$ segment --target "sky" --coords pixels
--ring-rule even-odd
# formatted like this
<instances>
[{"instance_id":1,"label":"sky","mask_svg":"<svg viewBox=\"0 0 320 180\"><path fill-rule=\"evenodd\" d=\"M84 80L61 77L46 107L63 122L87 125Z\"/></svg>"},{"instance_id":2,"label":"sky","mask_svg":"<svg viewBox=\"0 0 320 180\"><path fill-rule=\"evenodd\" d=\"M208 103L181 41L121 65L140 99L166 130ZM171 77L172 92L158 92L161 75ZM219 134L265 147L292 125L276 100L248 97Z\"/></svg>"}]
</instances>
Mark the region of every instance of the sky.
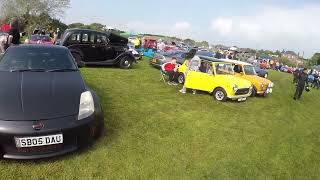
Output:
<instances>
[{"instance_id":1,"label":"sky","mask_svg":"<svg viewBox=\"0 0 320 180\"><path fill-rule=\"evenodd\" d=\"M229 46L235 45L239 47L245 47L258 49L281 50L292 50L308 58L312 56L314 52L320 52L320 0L215 0L123 0L71 0L71 6L60 19L67 24L78 22L89 24L95 22L126 31L138 33L150 33L174 36L181 38L190 38L200 41L206 40L211 44L221 44Z\"/></svg>"}]
</instances>

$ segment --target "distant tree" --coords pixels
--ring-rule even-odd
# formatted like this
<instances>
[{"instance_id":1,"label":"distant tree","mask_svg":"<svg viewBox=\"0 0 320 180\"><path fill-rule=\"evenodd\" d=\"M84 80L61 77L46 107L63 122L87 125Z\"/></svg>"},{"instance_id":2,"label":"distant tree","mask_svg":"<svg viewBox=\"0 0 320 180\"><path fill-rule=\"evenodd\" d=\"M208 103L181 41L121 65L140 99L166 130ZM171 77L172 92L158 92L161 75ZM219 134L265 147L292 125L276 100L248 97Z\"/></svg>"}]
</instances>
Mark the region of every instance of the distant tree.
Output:
<instances>
[{"instance_id":1,"label":"distant tree","mask_svg":"<svg viewBox=\"0 0 320 180\"><path fill-rule=\"evenodd\" d=\"M71 0L27 0L29 1L23 0L0 0L0 19L5 20L7 23L13 17L18 18L20 25L20 30L25 30L29 32L36 26L42 26L49 27L52 20L62 16L67 8L68 8Z\"/></svg>"},{"instance_id":2,"label":"distant tree","mask_svg":"<svg viewBox=\"0 0 320 180\"><path fill-rule=\"evenodd\" d=\"M98 31L105 31L106 27L107 26L99 23L93 23L89 25L86 25L86 28L89 29L95 30Z\"/></svg>"},{"instance_id":3,"label":"distant tree","mask_svg":"<svg viewBox=\"0 0 320 180\"><path fill-rule=\"evenodd\" d=\"M71 23L73 24L69 24L68 27L69 28L84 28L87 26L82 23Z\"/></svg>"},{"instance_id":4,"label":"distant tree","mask_svg":"<svg viewBox=\"0 0 320 180\"><path fill-rule=\"evenodd\" d=\"M315 53L308 62L308 64L309 66L320 65L320 53Z\"/></svg>"},{"instance_id":5,"label":"distant tree","mask_svg":"<svg viewBox=\"0 0 320 180\"><path fill-rule=\"evenodd\" d=\"M208 48L209 47L209 43L206 41L202 41L198 43L198 46Z\"/></svg>"},{"instance_id":6,"label":"distant tree","mask_svg":"<svg viewBox=\"0 0 320 180\"><path fill-rule=\"evenodd\" d=\"M183 40L184 43L190 46L193 46L197 43L193 40L188 38L188 39Z\"/></svg>"}]
</instances>

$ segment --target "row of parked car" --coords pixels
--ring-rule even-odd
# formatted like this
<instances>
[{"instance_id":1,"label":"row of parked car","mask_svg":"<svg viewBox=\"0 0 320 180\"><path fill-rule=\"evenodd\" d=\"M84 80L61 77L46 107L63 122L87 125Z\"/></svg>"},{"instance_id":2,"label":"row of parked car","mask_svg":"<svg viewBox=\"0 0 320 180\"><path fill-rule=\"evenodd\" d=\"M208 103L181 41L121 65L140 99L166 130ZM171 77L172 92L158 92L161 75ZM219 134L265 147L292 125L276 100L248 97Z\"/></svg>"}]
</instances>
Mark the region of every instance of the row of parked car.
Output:
<instances>
[{"instance_id":1,"label":"row of parked car","mask_svg":"<svg viewBox=\"0 0 320 180\"><path fill-rule=\"evenodd\" d=\"M253 66L252 64L240 61L227 59L219 59L204 55L202 51L197 51L197 49L192 49L187 52L167 52L160 54L159 53L149 60L150 65L161 68L162 71L166 71L164 69L165 64L170 62L173 57L177 58L177 63L181 65L178 70L179 74L178 78L178 82L182 84L187 88L209 92L213 94L216 100L223 101L230 99L241 101L245 100L249 96L257 96L255 95L266 96L271 93L272 93L274 85L270 80L266 79L267 75L264 73L262 76L262 69L258 69L261 75L256 72L257 67ZM189 64L189 60L195 56L198 56L201 60L199 67L203 66L208 72L196 71L189 71L186 73Z\"/></svg>"},{"instance_id":2,"label":"row of parked car","mask_svg":"<svg viewBox=\"0 0 320 180\"><path fill-rule=\"evenodd\" d=\"M136 55L140 56L128 48L128 39L110 31L111 32L100 32L92 30L80 29L69 29L64 32L61 39L56 42L57 45L65 46L70 50L72 55L75 59L79 67L86 65L117 65L121 68L126 69L130 68L136 61L137 58ZM48 35L31 35L25 43L30 44L45 44L50 45L54 43Z\"/></svg>"}]
</instances>

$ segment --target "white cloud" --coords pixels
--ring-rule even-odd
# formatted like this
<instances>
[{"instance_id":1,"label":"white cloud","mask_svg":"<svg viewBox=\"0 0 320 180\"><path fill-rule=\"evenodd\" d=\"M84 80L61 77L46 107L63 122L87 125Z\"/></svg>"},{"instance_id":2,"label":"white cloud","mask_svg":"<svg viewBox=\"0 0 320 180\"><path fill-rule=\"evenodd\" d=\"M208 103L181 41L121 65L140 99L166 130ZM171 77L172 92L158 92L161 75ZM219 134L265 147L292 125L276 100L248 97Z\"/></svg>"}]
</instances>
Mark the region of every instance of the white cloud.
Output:
<instances>
[{"instance_id":1,"label":"white cloud","mask_svg":"<svg viewBox=\"0 0 320 180\"><path fill-rule=\"evenodd\" d=\"M252 47L270 49L290 49L301 52L305 51L308 56L312 55L315 51L319 50L320 34L320 24L318 20L320 17L320 5L310 5L301 7L298 9L287 9L275 7L267 7L253 15L249 16L240 16L234 17L232 16L220 17L213 20L211 26L212 31L217 34L222 42L231 44L235 43L241 46L245 46Z\"/></svg>"},{"instance_id":2,"label":"white cloud","mask_svg":"<svg viewBox=\"0 0 320 180\"><path fill-rule=\"evenodd\" d=\"M191 26L191 24L187 22L176 22L173 27L173 29L174 31L183 32L190 30Z\"/></svg>"},{"instance_id":3,"label":"white cloud","mask_svg":"<svg viewBox=\"0 0 320 180\"><path fill-rule=\"evenodd\" d=\"M232 31L232 25L233 23L231 18L218 18L212 22L212 29L217 31L219 33L223 35L227 35L231 33Z\"/></svg>"},{"instance_id":4,"label":"white cloud","mask_svg":"<svg viewBox=\"0 0 320 180\"><path fill-rule=\"evenodd\" d=\"M125 30L130 31L141 33L150 33L164 35L176 36L182 38L186 38L191 36L192 34L193 29L192 25L188 22L177 22L173 24L160 24L150 23L146 23L142 21L133 21L135 22L130 22L124 25L118 25L118 28Z\"/></svg>"}]
</instances>

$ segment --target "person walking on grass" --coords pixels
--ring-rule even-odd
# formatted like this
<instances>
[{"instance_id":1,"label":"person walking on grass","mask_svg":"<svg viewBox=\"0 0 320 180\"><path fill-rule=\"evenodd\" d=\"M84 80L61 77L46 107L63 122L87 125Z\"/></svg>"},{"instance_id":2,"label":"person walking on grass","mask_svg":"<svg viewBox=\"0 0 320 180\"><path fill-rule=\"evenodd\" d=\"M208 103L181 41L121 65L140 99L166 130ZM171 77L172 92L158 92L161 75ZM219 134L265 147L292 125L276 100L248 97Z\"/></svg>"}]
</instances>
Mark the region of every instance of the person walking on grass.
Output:
<instances>
[{"instance_id":1,"label":"person walking on grass","mask_svg":"<svg viewBox=\"0 0 320 180\"><path fill-rule=\"evenodd\" d=\"M293 100L299 100L301 97L303 90L304 92L305 86L309 87L308 84L308 77L307 70L305 67L302 72L300 72L297 78L296 90L294 96Z\"/></svg>"},{"instance_id":2,"label":"person walking on grass","mask_svg":"<svg viewBox=\"0 0 320 180\"><path fill-rule=\"evenodd\" d=\"M293 84L296 84L297 82L298 77L300 72L300 70L297 66L293 73Z\"/></svg>"}]
</instances>

